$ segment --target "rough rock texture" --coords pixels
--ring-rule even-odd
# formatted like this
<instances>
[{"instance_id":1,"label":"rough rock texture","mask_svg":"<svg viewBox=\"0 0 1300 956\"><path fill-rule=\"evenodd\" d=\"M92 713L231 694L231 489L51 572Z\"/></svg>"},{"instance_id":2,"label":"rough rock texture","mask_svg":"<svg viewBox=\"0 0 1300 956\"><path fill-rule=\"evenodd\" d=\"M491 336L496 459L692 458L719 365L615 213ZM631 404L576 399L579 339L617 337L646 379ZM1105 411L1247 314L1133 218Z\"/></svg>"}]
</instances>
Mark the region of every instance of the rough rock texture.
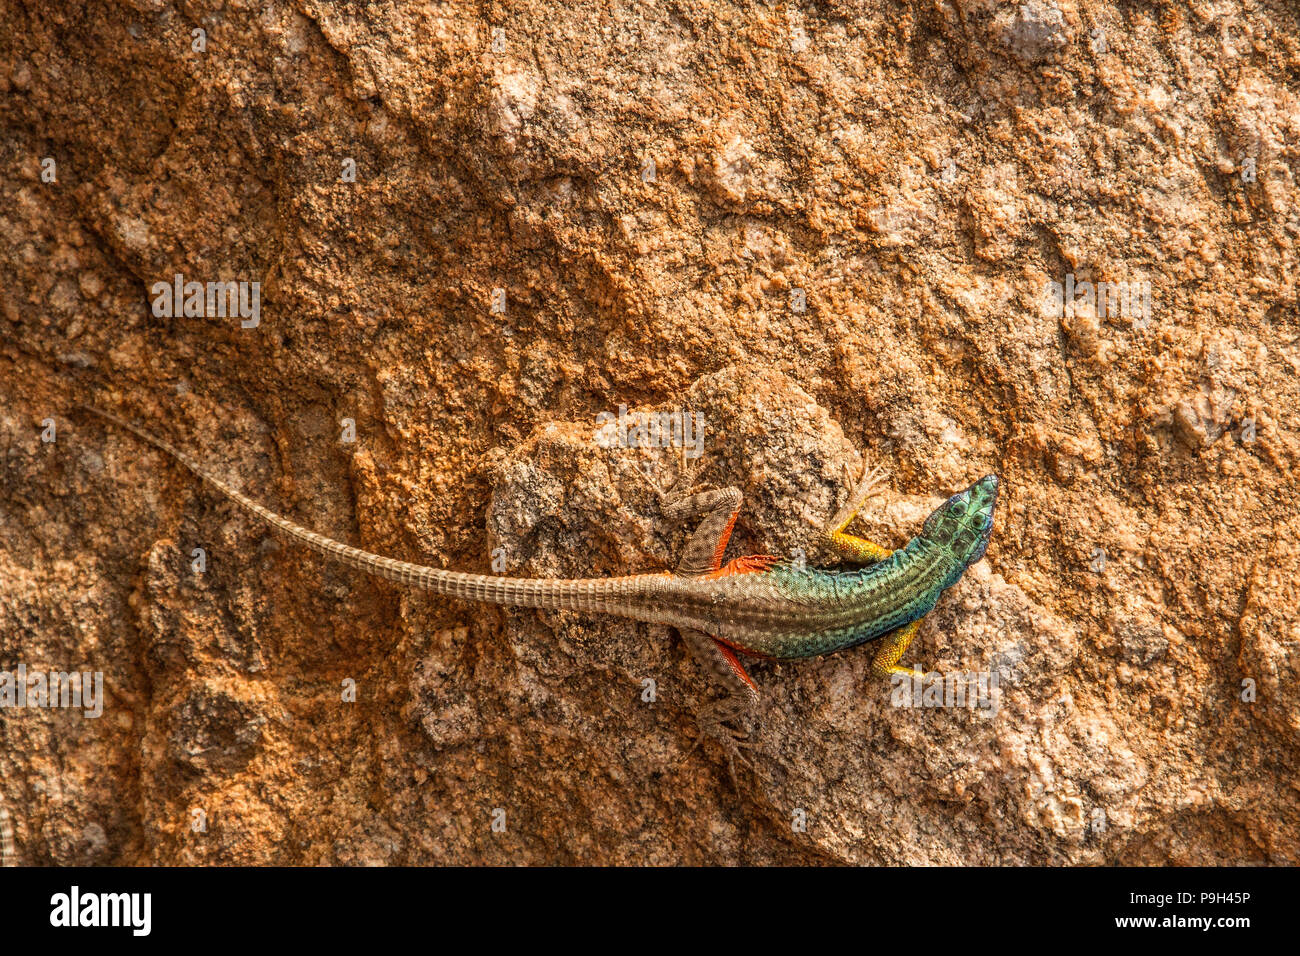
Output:
<instances>
[{"instance_id":1,"label":"rough rock texture","mask_svg":"<svg viewBox=\"0 0 1300 956\"><path fill-rule=\"evenodd\" d=\"M172 2L10 3L0 13L0 667L102 670L108 699L100 719L69 710L0 709L0 793L25 863L1300 863L1299 313L1300 15L1288 0L1101 5L1083 0L785 4ZM868 679L869 648L810 662L754 665L765 698L754 763L733 785L715 745L690 752L707 686L674 632L613 621L461 606L356 575L278 539L167 459L71 408L90 398L162 433L251 494L316 530L385 554L451 567L525 574L615 574L669 568L682 541L633 469L671 476L672 450L600 447L594 419L619 406L696 411L706 421L704 477L748 496L732 553L793 549L842 501L859 453L890 468L890 492L868 509L865 531L898 546L940 497L995 469L1005 489L991 551L926 621L909 660L933 669L997 672L998 711L892 706L889 688ZM153 314L154 282L261 282L261 321ZM1150 312L1044 302L1065 281L1150 284Z\"/></svg>"}]
</instances>

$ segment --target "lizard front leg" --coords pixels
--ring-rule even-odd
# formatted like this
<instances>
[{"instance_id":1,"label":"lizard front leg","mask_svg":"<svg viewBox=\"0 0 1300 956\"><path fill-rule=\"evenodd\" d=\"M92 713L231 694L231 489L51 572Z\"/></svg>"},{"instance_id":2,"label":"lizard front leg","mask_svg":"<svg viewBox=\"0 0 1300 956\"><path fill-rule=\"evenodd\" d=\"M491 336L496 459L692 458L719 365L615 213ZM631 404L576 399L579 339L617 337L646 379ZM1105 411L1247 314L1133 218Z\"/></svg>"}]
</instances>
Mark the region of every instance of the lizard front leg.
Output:
<instances>
[{"instance_id":1,"label":"lizard front leg","mask_svg":"<svg viewBox=\"0 0 1300 956\"><path fill-rule=\"evenodd\" d=\"M880 467L870 468L864 465L863 473L857 485L845 504L828 522L823 532L829 545L845 559L862 564L872 564L889 557L892 550L853 535L848 534L844 531L857 515L868 499L875 496L883 486L884 471Z\"/></svg>"},{"instance_id":2,"label":"lizard front leg","mask_svg":"<svg viewBox=\"0 0 1300 956\"><path fill-rule=\"evenodd\" d=\"M880 645L873 659L871 667L873 675L880 678L886 678L896 674L922 679L926 673L898 665L898 661L906 651L915 637L920 625L919 619L884 635L880 640Z\"/></svg>"},{"instance_id":3,"label":"lizard front leg","mask_svg":"<svg viewBox=\"0 0 1300 956\"><path fill-rule=\"evenodd\" d=\"M828 522L824 533L831 546L844 558L861 564L872 564L887 558L892 554L892 550L856 536L845 533L845 529L859 513L864 504L881 490L885 473L881 468L864 466L863 473L854 490L845 504ZM898 662L909 647L918 632L920 621L916 620L879 638L879 646L871 664L873 676L885 678L898 674L923 678L923 672L900 666Z\"/></svg>"}]
</instances>

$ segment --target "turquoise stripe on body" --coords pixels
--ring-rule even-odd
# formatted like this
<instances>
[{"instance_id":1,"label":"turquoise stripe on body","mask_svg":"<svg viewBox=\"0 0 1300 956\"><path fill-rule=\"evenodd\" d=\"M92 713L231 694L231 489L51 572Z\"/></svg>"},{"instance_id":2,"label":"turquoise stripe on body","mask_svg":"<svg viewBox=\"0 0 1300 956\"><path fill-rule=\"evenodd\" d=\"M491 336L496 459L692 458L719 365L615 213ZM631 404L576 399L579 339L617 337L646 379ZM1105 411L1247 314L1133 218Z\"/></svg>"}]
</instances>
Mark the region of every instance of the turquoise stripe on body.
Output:
<instances>
[{"instance_id":1,"label":"turquoise stripe on body","mask_svg":"<svg viewBox=\"0 0 1300 956\"><path fill-rule=\"evenodd\" d=\"M857 646L919 619L932 610L943 591L960 577L960 567L944 547L916 538L888 558L868 567L846 572L781 564L767 573L775 587L792 602L827 609L827 627L768 637L759 653L778 658L801 658L817 656ZM844 617L852 617L856 623L839 624Z\"/></svg>"}]
</instances>

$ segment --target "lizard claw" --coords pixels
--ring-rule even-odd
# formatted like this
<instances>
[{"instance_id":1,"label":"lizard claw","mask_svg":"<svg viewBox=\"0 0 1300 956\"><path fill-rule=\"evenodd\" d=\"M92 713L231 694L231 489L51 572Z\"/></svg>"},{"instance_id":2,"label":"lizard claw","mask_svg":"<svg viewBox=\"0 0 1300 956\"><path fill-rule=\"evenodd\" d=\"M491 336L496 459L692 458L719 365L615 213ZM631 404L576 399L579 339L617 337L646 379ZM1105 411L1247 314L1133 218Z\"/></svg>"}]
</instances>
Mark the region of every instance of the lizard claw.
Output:
<instances>
[{"instance_id":1,"label":"lizard claw","mask_svg":"<svg viewBox=\"0 0 1300 956\"><path fill-rule=\"evenodd\" d=\"M632 467L633 474L648 487L661 504L670 493L673 486L663 487L653 480L648 474L650 470L648 460L635 463Z\"/></svg>"},{"instance_id":2,"label":"lizard claw","mask_svg":"<svg viewBox=\"0 0 1300 956\"><path fill-rule=\"evenodd\" d=\"M679 448L678 463L676 473L672 482L666 486L661 485L650 478L646 472L649 468L644 471L639 467L634 466L633 470L637 477L649 487L662 507L670 501L688 496L697 490L692 484L693 478L698 468L698 464L691 464L685 453L685 448ZM648 466L649 462L643 462Z\"/></svg>"},{"instance_id":3,"label":"lizard claw","mask_svg":"<svg viewBox=\"0 0 1300 956\"><path fill-rule=\"evenodd\" d=\"M728 697L713 702L700 709L698 716L700 731L693 746L683 759L683 763L699 750L706 739L712 739L721 746L727 759L729 774L734 785L738 785L736 766L737 761L753 771L754 763L748 752L756 750L756 745L750 738L753 732L752 727L748 726L749 704L742 699Z\"/></svg>"}]
</instances>

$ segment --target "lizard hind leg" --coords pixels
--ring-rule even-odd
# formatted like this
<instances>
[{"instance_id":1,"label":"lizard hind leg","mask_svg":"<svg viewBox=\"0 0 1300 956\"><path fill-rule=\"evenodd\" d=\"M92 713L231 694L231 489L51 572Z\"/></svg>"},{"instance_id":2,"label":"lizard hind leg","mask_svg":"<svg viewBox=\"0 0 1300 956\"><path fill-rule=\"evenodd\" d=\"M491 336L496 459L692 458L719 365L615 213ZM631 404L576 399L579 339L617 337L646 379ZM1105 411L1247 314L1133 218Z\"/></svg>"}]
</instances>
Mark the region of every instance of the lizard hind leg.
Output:
<instances>
[{"instance_id":1,"label":"lizard hind leg","mask_svg":"<svg viewBox=\"0 0 1300 956\"><path fill-rule=\"evenodd\" d=\"M726 754L732 781L736 780L735 763L738 758L743 763L749 762L743 751L752 749L753 745L749 740L752 730L742 724L754 713L759 700L758 689L731 648L701 631L680 627L680 632L692 655L710 678L725 689L727 695L700 708L696 714L702 732L687 757L697 749L706 737L717 740Z\"/></svg>"},{"instance_id":2,"label":"lizard hind leg","mask_svg":"<svg viewBox=\"0 0 1300 956\"><path fill-rule=\"evenodd\" d=\"M678 565L677 574L694 577L718 572L738 516L743 498L741 492L732 486L668 498L664 505L664 512L667 517L686 519L703 513L701 521L688 538Z\"/></svg>"},{"instance_id":3,"label":"lizard hind leg","mask_svg":"<svg viewBox=\"0 0 1300 956\"><path fill-rule=\"evenodd\" d=\"M677 568L677 574L690 577L698 577L718 572L743 501L742 492L733 486L703 490L690 486L694 470L688 464L683 451L676 481L668 490L661 488L644 475L639 476L654 489L664 516L673 520L684 521L703 515L702 519L688 539Z\"/></svg>"},{"instance_id":4,"label":"lizard hind leg","mask_svg":"<svg viewBox=\"0 0 1300 956\"><path fill-rule=\"evenodd\" d=\"M650 487L658 500L664 517L682 522L703 515L702 520L688 539L676 571L680 576L697 577L718 572L743 500L743 494L733 486L704 490L692 484L695 468L690 465L682 448L676 479L671 487L663 488L638 470L634 470L638 477Z\"/></svg>"},{"instance_id":5,"label":"lizard hind leg","mask_svg":"<svg viewBox=\"0 0 1300 956\"><path fill-rule=\"evenodd\" d=\"M638 476L654 491L665 517L675 520L687 520L704 515L688 539L676 570L677 575L689 577L722 577L766 571L779 562L770 555L751 555L735 559L723 567L723 558L741 508L743 495L735 486L707 489L691 484L695 468L689 464L683 448L676 480L671 488L664 489L638 471Z\"/></svg>"}]
</instances>

